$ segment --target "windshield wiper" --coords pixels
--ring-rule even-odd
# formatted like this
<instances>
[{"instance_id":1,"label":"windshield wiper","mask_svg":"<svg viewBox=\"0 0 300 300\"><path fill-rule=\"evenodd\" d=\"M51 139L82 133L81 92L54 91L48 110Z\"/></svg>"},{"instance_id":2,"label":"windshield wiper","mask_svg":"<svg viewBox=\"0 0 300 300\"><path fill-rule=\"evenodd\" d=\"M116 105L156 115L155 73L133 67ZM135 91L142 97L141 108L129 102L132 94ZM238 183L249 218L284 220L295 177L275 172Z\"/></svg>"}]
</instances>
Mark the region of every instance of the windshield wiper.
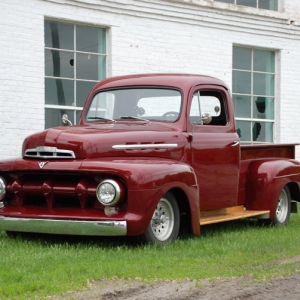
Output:
<instances>
[{"instance_id":1,"label":"windshield wiper","mask_svg":"<svg viewBox=\"0 0 300 300\"><path fill-rule=\"evenodd\" d=\"M145 122L149 123L151 122L147 119L139 118L140 117L128 116L121 116L120 119L127 120L134 120L147 121Z\"/></svg>"},{"instance_id":2,"label":"windshield wiper","mask_svg":"<svg viewBox=\"0 0 300 300\"><path fill-rule=\"evenodd\" d=\"M106 118L98 117L89 117L86 119L90 119L99 120L108 121L115 122L115 120Z\"/></svg>"}]
</instances>

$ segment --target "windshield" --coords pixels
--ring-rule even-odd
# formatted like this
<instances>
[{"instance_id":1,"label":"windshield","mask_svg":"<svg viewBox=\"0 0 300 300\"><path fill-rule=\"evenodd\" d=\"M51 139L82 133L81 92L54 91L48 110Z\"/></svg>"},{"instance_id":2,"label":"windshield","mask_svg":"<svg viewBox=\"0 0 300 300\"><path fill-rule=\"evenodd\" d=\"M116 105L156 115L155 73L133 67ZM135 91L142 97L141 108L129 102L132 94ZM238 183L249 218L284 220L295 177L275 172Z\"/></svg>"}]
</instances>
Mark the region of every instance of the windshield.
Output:
<instances>
[{"instance_id":1,"label":"windshield","mask_svg":"<svg viewBox=\"0 0 300 300\"><path fill-rule=\"evenodd\" d=\"M86 120L90 122L103 122L121 120L131 121L142 120L156 121L171 122L175 122L179 117L181 106L181 94L178 90L158 88L132 88L130 89L122 89L106 91L101 92L95 95L92 101L86 116Z\"/></svg>"}]
</instances>

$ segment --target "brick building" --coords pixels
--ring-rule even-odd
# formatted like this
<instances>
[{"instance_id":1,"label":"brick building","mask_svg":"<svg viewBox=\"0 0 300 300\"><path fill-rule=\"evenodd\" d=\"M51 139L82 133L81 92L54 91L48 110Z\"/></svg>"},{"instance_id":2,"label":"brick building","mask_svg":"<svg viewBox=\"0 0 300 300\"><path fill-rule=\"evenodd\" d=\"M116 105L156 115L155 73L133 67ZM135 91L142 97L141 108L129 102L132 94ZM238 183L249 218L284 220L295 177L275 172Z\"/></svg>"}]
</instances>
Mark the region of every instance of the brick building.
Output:
<instances>
[{"instance_id":1,"label":"brick building","mask_svg":"<svg viewBox=\"0 0 300 300\"><path fill-rule=\"evenodd\" d=\"M162 72L206 74L223 79L231 88L235 107L238 132L243 143L288 142L300 142L300 120L298 116L300 88L300 0L25 0L0 0L0 159L20 155L22 142L27 135L57 125L62 125L61 114L66 111L75 125L88 92L94 84L103 78L118 75L138 73ZM300 152L297 148L297 158L300 159Z\"/></svg>"}]
</instances>

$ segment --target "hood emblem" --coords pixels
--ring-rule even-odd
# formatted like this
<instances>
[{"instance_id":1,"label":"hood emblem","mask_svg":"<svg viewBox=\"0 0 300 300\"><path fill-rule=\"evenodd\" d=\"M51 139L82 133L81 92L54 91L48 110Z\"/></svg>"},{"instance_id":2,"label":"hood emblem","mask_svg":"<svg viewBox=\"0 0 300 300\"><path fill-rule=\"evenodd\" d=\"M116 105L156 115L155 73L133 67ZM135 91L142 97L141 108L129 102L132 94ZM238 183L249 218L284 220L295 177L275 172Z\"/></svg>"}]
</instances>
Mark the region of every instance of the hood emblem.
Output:
<instances>
[{"instance_id":1,"label":"hood emblem","mask_svg":"<svg viewBox=\"0 0 300 300\"><path fill-rule=\"evenodd\" d=\"M38 162L40 168L42 169L48 162L48 161L44 162Z\"/></svg>"}]
</instances>

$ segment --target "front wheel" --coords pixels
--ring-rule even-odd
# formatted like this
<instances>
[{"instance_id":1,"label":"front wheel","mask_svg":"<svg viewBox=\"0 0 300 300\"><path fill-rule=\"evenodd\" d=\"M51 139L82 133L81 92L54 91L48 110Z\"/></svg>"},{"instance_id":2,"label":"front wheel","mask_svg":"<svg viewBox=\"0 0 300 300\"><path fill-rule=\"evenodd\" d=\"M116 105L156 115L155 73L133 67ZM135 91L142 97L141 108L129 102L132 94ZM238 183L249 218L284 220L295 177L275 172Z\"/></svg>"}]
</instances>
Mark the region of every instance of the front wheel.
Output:
<instances>
[{"instance_id":1,"label":"front wheel","mask_svg":"<svg viewBox=\"0 0 300 300\"><path fill-rule=\"evenodd\" d=\"M273 225L278 225L285 226L288 222L290 217L291 207L291 199L290 192L287 186L282 189L282 190L279 196L279 197L277 205L275 217L271 220Z\"/></svg>"},{"instance_id":2,"label":"front wheel","mask_svg":"<svg viewBox=\"0 0 300 300\"><path fill-rule=\"evenodd\" d=\"M146 231L143 236L144 240L149 243L158 244L166 244L173 241L177 238L179 230L180 224L180 217L178 205L176 200L172 193L168 192L161 198L153 214L152 218L148 227Z\"/></svg>"}]
</instances>

